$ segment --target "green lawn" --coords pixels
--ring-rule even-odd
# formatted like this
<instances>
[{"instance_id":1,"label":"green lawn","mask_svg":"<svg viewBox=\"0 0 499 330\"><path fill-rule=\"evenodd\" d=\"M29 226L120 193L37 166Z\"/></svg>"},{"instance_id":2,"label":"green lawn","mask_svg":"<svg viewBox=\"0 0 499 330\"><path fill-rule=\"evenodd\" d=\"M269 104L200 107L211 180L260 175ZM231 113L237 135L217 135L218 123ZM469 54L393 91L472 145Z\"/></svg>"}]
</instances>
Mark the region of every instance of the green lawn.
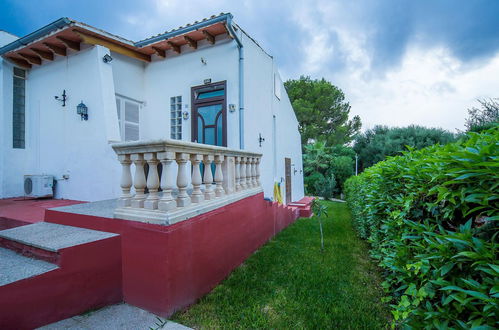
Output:
<instances>
[{"instance_id":1,"label":"green lawn","mask_svg":"<svg viewBox=\"0 0 499 330\"><path fill-rule=\"evenodd\" d=\"M379 285L380 277L377 269L368 257L367 247L364 242L358 239L351 225L350 214L345 203L326 202L330 216L324 221L325 252L321 254L319 224L315 218L298 220L261 248L209 294L187 310L173 315L172 320L193 328L295 328L336 328L340 329L351 328L355 329L364 328L378 329L387 327L389 320L389 310L379 301L383 294Z\"/></svg>"}]
</instances>

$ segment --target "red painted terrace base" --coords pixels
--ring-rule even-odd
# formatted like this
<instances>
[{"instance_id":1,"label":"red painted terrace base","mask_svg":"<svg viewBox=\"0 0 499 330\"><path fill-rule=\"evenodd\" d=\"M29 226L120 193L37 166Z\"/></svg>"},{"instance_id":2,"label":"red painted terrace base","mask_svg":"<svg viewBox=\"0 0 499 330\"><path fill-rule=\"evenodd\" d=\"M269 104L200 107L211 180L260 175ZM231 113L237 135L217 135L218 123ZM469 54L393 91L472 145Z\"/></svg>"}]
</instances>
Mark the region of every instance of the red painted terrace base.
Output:
<instances>
[{"instance_id":1,"label":"red painted terrace base","mask_svg":"<svg viewBox=\"0 0 499 330\"><path fill-rule=\"evenodd\" d=\"M70 200L44 199L28 199L21 197L16 198L0 199L0 230L12 228L32 223L43 221L46 209L51 208L76 204L84 203L80 201Z\"/></svg>"},{"instance_id":2,"label":"red painted terrace base","mask_svg":"<svg viewBox=\"0 0 499 330\"><path fill-rule=\"evenodd\" d=\"M31 325L39 326L81 313L84 305L98 307L121 300L165 317L193 303L211 290L251 254L272 237L297 219L310 213L310 199L304 198L295 205L284 206L266 201L261 193L176 224L164 226L131 221L76 214L53 210L45 210L45 221L65 225L116 233L121 236L101 242L75 246L57 256L47 256L66 266L55 271L14 283L8 292L8 302L22 300L23 304L3 304L1 314L22 317L19 313L29 315ZM22 247L13 246L14 251ZM82 298L80 307L78 298ZM3 296L0 301L7 301ZM120 267L117 274L116 265ZM31 250L27 253L38 253Z\"/></svg>"}]
</instances>

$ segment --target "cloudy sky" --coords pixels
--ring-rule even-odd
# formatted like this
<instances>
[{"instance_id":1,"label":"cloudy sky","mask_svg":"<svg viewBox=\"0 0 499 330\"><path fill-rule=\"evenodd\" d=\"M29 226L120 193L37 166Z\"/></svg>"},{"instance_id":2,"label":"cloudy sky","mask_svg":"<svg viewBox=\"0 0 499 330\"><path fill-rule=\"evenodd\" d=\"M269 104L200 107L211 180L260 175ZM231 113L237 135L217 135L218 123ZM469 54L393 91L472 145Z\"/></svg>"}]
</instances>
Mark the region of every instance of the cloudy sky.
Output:
<instances>
[{"instance_id":1,"label":"cloudy sky","mask_svg":"<svg viewBox=\"0 0 499 330\"><path fill-rule=\"evenodd\" d=\"M450 129L462 129L468 108L477 104L476 98L499 97L499 0L291 0L287 1L251 0L232 1L226 0L195 1L189 0L133 0L110 1L100 0L78 1L49 0L29 1L0 0L0 29L22 36L58 18L66 16L133 40L138 40L220 12L232 12L236 22L260 43L277 60L283 79L293 79L305 74L315 78L326 78L343 90L352 106L352 114L359 114L366 129L378 124L398 126L413 124Z\"/></svg>"}]
</instances>

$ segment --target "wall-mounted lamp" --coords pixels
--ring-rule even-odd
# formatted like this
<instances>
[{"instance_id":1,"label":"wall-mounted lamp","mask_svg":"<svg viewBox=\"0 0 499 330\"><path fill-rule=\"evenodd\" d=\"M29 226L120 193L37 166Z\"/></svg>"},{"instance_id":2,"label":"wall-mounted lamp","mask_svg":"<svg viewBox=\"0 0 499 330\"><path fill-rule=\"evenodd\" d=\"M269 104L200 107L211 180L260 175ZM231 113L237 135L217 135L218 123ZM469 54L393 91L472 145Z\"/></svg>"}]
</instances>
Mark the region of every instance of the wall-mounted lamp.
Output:
<instances>
[{"instance_id":1,"label":"wall-mounted lamp","mask_svg":"<svg viewBox=\"0 0 499 330\"><path fill-rule=\"evenodd\" d=\"M205 58L201 57L201 59L200 59L202 64L205 65L207 65L207 62Z\"/></svg>"},{"instance_id":2,"label":"wall-mounted lamp","mask_svg":"<svg viewBox=\"0 0 499 330\"><path fill-rule=\"evenodd\" d=\"M266 141L264 140L266 139L262 137L260 132L259 135L259 139L258 137L259 145L261 148L262 146L262 142Z\"/></svg>"},{"instance_id":3,"label":"wall-mounted lamp","mask_svg":"<svg viewBox=\"0 0 499 330\"><path fill-rule=\"evenodd\" d=\"M235 112L236 108L235 104L229 104L229 112Z\"/></svg>"},{"instance_id":4,"label":"wall-mounted lamp","mask_svg":"<svg viewBox=\"0 0 499 330\"><path fill-rule=\"evenodd\" d=\"M184 120L188 120L189 118L189 112L185 111L182 113L182 116Z\"/></svg>"},{"instance_id":5,"label":"wall-mounted lamp","mask_svg":"<svg viewBox=\"0 0 499 330\"><path fill-rule=\"evenodd\" d=\"M82 102L77 106L77 114L81 116L81 120L88 120L88 109L86 105Z\"/></svg>"},{"instance_id":6,"label":"wall-mounted lamp","mask_svg":"<svg viewBox=\"0 0 499 330\"><path fill-rule=\"evenodd\" d=\"M64 89L63 92L61 96L54 96L55 99L61 102L62 102L62 106L65 107L65 105L67 98L66 92Z\"/></svg>"},{"instance_id":7,"label":"wall-mounted lamp","mask_svg":"<svg viewBox=\"0 0 499 330\"><path fill-rule=\"evenodd\" d=\"M112 61L114 59L108 54L107 54L103 56L103 61L104 63L108 63Z\"/></svg>"}]
</instances>

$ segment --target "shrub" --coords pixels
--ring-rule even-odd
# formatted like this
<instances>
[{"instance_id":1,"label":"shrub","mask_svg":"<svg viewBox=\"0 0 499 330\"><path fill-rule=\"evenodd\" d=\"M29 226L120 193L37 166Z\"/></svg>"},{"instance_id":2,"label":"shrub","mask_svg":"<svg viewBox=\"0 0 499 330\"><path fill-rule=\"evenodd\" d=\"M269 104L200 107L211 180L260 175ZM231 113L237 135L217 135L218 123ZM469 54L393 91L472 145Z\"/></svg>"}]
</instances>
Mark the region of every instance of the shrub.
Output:
<instances>
[{"instance_id":1,"label":"shrub","mask_svg":"<svg viewBox=\"0 0 499 330\"><path fill-rule=\"evenodd\" d=\"M334 175L330 175L325 177L320 178L315 184L315 190L317 193L317 195L322 197L327 200L331 199L336 189L336 183Z\"/></svg>"},{"instance_id":2,"label":"shrub","mask_svg":"<svg viewBox=\"0 0 499 330\"><path fill-rule=\"evenodd\" d=\"M369 240L372 255L384 271L383 287L389 295L384 300L391 303L392 311L396 325L407 327L446 328L472 328L481 326L485 329L495 327L498 316L499 280L498 244L497 237L499 215L499 126L480 133L469 133L466 139L443 146L436 145L417 151L413 150L374 165L359 176L348 179L344 185L358 235Z\"/></svg>"}]
</instances>

